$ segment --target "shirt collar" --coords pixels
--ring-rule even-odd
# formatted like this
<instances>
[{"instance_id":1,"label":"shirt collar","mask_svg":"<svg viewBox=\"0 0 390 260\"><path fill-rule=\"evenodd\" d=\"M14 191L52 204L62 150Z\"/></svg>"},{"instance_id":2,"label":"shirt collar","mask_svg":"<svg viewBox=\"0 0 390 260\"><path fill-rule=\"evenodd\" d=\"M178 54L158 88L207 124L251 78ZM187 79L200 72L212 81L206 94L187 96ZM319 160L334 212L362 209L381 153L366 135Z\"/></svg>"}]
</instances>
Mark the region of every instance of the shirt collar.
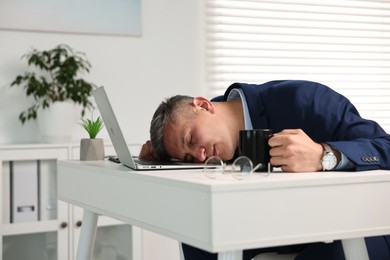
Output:
<instances>
[{"instance_id":1,"label":"shirt collar","mask_svg":"<svg viewBox=\"0 0 390 260\"><path fill-rule=\"evenodd\" d=\"M245 96L241 88L235 88L231 90L228 95L227 101L232 101L240 99L242 103L244 118L244 126L246 130L252 130L253 128L252 122L249 113L249 111Z\"/></svg>"}]
</instances>

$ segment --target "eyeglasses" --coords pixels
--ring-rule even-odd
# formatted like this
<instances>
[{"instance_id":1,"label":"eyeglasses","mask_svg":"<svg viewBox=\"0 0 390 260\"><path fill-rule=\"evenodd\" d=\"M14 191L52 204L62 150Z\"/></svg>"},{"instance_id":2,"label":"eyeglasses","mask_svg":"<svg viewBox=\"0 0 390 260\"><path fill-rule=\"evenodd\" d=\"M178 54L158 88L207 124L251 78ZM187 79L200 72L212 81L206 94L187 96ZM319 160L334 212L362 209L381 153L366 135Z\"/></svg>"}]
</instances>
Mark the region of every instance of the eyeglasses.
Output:
<instances>
[{"instance_id":1,"label":"eyeglasses","mask_svg":"<svg viewBox=\"0 0 390 260\"><path fill-rule=\"evenodd\" d=\"M260 163L254 166L250 158L246 156L241 156L234 160L233 164L227 166L220 157L216 156L212 156L206 160L204 166L203 170L203 174L207 177L211 179L215 179L223 174L231 173L234 178L238 180L242 180L247 178L263 165ZM271 167L268 165L268 172L260 172L260 174L264 176L269 176Z\"/></svg>"}]
</instances>

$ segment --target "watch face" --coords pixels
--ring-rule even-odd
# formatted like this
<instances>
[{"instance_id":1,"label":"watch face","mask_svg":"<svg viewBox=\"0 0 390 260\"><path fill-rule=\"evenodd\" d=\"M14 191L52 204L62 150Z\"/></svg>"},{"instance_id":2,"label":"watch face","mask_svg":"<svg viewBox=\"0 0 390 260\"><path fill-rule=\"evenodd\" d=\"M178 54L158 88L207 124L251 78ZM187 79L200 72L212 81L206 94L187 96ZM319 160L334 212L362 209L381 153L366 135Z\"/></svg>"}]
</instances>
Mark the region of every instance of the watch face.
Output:
<instances>
[{"instance_id":1,"label":"watch face","mask_svg":"<svg viewBox=\"0 0 390 260\"><path fill-rule=\"evenodd\" d=\"M324 155L322 161L323 169L326 170L331 170L335 168L337 163L337 159L335 155L332 153L328 153Z\"/></svg>"}]
</instances>

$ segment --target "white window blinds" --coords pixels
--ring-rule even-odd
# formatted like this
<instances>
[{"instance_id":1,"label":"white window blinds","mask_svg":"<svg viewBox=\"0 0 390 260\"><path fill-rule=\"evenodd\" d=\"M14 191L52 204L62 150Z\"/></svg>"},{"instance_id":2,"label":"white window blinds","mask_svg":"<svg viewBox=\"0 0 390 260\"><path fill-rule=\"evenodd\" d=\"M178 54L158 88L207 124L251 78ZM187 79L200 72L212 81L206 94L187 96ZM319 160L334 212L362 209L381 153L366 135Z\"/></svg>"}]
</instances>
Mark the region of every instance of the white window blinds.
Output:
<instances>
[{"instance_id":1,"label":"white window blinds","mask_svg":"<svg viewBox=\"0 0 390 260\"><path fill-rule=\"evenodd\" d=\"M349 98L356 106L363 117L375 120L381 124L385 131L390 132L390 1L326 0L317 1L307 0L244 1L238 0L205 0L206 36L206 72L208 95L212 96L221 95L228 86L234 82L261 83L272 80L287 79L299 79L316 81L329 86Z\"/></svg>"}]
</instances>

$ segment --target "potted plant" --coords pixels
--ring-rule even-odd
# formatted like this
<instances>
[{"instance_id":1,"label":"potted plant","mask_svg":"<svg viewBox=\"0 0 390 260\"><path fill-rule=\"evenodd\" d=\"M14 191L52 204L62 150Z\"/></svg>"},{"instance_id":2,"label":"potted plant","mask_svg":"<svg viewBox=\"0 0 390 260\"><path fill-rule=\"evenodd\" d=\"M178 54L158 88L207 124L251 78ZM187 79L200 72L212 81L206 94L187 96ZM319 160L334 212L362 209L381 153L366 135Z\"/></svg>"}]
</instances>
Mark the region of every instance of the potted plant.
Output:
<instances>
[{"instance_id":1,"label":"potted plant","mask_svg":"<svg viewBox=\"0 0 390 260\"><path fill-rule=\"evenodd\" d=\"M23 125L27 120L34 120L38 118L41 134L50 142L50 137L55 142L56 136L63 134L64 129L68 129L68 134L70 139L70 134L76 122L76 104L81 105L81 116L84 116L86 109L93 107L90 98L95 85L79 77L79 74L89 73L91 66L84 53L74 51L72 48L65 44L61 44L52 49L41 51L34 49L22 56L26 60L30 70L22 74L17 76L11 84L11 87L16 86L22 86L25 90L27 96L34 98L34 103L27 109L19 114L19 119ZM68 127L61 126L65 118L69 118L72 121ZM72 115L64 116L58 114L62 107L66 107L62 110ZM54 127L59 126L51 133L47 133L46 127ZM42 118L54 111L55 113L53 118L48 119ZM60 141L65 141L60 138Z\"/></svg>"},{"instance_id":2,"label":"potted plant","mask_svg":"<svg viewBox=\"0 0 390 260\"><path fill-rule=\"evenodd\" d=\"M80 146L80 160L103 160L105 155L104 154L104 146L103 139L96 138L97 134L100 132L104 125L103 121L99 116L96 120L90 119L82 119L80 124L87 132L90 138L81 139Z\"/></svg>"}]
</instances>

